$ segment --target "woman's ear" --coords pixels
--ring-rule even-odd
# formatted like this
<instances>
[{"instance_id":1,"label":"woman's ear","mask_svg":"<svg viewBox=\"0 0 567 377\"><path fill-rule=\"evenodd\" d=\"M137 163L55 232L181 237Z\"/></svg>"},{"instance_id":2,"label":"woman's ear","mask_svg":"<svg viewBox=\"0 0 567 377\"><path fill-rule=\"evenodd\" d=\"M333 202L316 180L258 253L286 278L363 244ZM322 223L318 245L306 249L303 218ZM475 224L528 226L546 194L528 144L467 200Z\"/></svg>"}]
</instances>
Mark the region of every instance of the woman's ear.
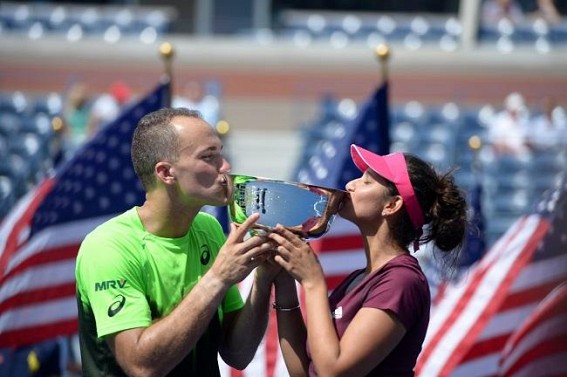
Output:
<instances>
[{"instance_id":1,"label":"woman's ear","mask_svg":"<svg viewBox=\"0 0 567 377\"><path fill-rule=\"evenodd\" d=\"M155 172L158 178L159 179L166 184L172 184L175 180L176 179L174 173L173 168L169 163L165 162L158 162L155 167Z\"/></svg>"},{"instance_id":2,"label":"woman's ear","mask_svg":"<svg viewBox=\"0 0 567 377\"><path fill-rule=\"evenodd\" d=\"M401 196L399 195L395 195L390 198L384 207L382 211L382 216L386 217L392 215L396 213L401 209L403 204L403 200Z\"/></svg>"}]
</instances>

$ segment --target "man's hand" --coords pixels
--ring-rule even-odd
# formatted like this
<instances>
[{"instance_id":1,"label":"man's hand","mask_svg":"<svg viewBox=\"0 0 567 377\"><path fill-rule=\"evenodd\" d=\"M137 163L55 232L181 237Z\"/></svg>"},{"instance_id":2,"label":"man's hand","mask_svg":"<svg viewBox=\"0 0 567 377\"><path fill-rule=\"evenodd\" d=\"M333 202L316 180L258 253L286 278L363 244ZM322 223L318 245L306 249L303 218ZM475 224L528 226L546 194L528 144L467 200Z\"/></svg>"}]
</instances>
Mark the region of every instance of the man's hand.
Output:
<instances>
[{"instance_id":1,"label":"man's hand","mask_svg":"<svg viewBox=\"0 0 567 377\"><path fill-rule=\"evenodd\" d=\"M229 286L237 283L244 279L254 268L261 264L270 256L273 249L273 245L265 235L256 235L251 237L247 237L248 233L256 222L260 216L257 212L247 218L245 222L238 226L232 223L230 232L225 243L221 249L211 269L212 274L213 273Z\"/></svg>"}]
</instances>

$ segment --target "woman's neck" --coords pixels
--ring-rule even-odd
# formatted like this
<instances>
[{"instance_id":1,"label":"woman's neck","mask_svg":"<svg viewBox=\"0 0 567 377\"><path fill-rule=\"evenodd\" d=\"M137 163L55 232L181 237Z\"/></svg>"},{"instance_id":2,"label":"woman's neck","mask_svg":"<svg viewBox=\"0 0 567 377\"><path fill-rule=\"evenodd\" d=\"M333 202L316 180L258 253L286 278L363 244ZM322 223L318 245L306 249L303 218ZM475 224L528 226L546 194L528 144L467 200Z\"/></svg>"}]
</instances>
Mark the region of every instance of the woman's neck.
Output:
<instances>
[{"instance_id":1,"label":"woman's neck","mask_svg":"<svg viewBox=\"0 0 567 377\"><path fill-rule=\"evenodd\" d=\"M401 247L390 238L381 237L377 235L365 237L364 242L365 250L367 258L367 272L370 273L378 270L384 266L388 262L397 256L409 253L408 249Z\"/></svg>"}]
</instances>

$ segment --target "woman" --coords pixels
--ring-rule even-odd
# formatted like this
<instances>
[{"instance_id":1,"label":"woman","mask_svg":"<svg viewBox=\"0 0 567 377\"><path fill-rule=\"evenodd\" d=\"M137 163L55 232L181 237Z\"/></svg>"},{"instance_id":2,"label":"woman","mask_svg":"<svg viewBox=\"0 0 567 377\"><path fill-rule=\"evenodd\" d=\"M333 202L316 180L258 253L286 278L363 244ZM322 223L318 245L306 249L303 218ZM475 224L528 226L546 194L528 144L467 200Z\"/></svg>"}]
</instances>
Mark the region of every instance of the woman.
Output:
<instances>
[{"instance_id":1,"label":"woman","mask_svg":"<svg viewBox=\"0 0 567 377\"><path fill-rule=\"evenodd\" d=\"M270 237L278 245L275 261L285 269L275 280L276 300L274 304L277 314L280 343L285 362L291 376L411 376L424 339L429 320L430 296L427 280L408 248L411 243L416 250L420 243L431 241L443 252L458 252L464 238L466 223L466 201L450 175L438 175L429 164L414 156L397 153L381 156L352 144L351 153L354 163L363 173L362 177L349 182L345 187L349 194L339 214L359 227L363 240L366 258L366 268L354 271L327 297L327 287L321 265L309 244L283 227L278 225ZM305 324L298 302L294 279L301 283L305 296ZM424 235L421 227L428 225Z\"/></svg>"}]
</instances>

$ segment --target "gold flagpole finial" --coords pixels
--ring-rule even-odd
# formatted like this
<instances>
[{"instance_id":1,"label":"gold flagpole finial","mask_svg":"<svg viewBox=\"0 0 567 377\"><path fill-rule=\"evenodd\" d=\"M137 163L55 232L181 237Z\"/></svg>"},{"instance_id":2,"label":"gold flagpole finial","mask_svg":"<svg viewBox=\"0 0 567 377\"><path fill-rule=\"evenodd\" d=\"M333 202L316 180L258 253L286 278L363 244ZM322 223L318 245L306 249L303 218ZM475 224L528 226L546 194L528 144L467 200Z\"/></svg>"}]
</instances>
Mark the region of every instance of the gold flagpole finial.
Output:
<instances>
[{"instance_id":1,"label":"gold flagpole finial","mask_svg":"<svg viewBox=\"0 0 567 377\"><path fill-rule=\"evenodd\" d=\"M388 59L389 61L391 55L390 48L385 44L379 44L375 49L375 55L379 62L380 62L382 71L382 76L383 80L387 80L388 76Z\"/></svg>"},{"instance_id":2,"label":"gold flagpole finial","mask_svg":"<svg viewBox=\"0 0 567 377\"><path fill-rule=\"evenodd\" d=\"M473 159L471 162L471 167L472 171L479 172L480 168L479 154L483 145L481 137L477 135L472 135L468 140L468 146L471 151L472 151L473 155Z\"/></svg>"},{"instance_id":3,"label":"gold flagpole finial","mask_svg":"<svg viewBox=\"0 0 567 377\"><path fill-rule=\"evenodd\" d=\"M385 44L381 44L376 47L375 52L376 55L378 59L382 62L384 62L388 60L390 56L390 51L389 47Z\"/></svg>"},{"instance_id":4,"label":"gold flagpole finial","mask_svg":"<svg viewBox=\"0 0 567 377\"><path fill-rule=\"evenodd\" d=\"M468 141L469 148L474 152L476 152L480 150L482 146L482 142L481 138L477 135L474 135L470 137Z\"/></svg>"},{"instance_id":5,"label":"gold flagpole finial","mask_svg":"<svg viewBox=\"0 0 567 377\"><path fill-rule=\"evenodd\" d=\"M172 58L174 54L174 50L172 44L168 42L165 42L161 44L160 49L160 53L164 58L165 59L170 59Z\"/></svg>"},{"instance_id":6,"label":"gold flagpole finial","mask_svg":"<svg viewBox=\"0 0 567 377\"><path fill-rule=\"evenodd\" d=\"M171 43L167 42L165 42L161 44L159 51L161 56L164 61L166 68L166 73L171 79L171 62L174 55L174 49Z\"/></svg>"},{"instance_id":7,"label":"gold flagpole finial","mask_svg":"<svg viewBox=\"0 0 567 377\"><path fill-rule=\"evenodd\" d=\"M165 99L165 105L169 107L171 104L173 85L172 61L174 54L174 49L171 43L165 42L160 45L159 52L164 62L165 68L165 79L169 84L169 93L168 98Z\"/></svg>"}]
</instances>

